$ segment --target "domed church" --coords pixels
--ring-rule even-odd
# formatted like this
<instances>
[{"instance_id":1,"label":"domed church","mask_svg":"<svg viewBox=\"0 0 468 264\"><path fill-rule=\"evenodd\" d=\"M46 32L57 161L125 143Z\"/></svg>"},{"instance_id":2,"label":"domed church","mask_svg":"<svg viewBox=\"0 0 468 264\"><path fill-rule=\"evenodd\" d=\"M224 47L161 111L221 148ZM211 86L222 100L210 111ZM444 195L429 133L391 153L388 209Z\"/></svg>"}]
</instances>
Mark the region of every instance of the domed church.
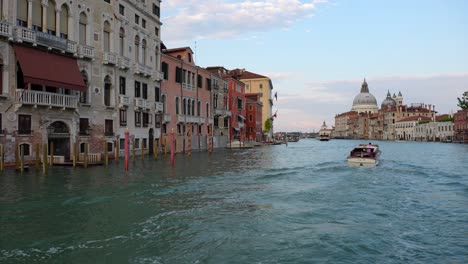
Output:
<instances>
[{"instance_id":1,"label":"domed church","mask_svg":"<svg viewBox=\"0 0 468 264\"><path fill-rule=\"evenodd\" d=\"M381 107L383 109L389 107L391 108L392 107L397 105L397 103L395 99L393 99L389 91L388 91L386 99L382 102Z\"/></svg>"},{"instance_id":2,"label":"domed church","mask_svg":"<svg viewBox=\"0 0 468 264\"><path fill-rule=\"evenodd\" d=\"M353 103L352 110L350 111L355 111L359 113L377 113L378 111L378 106L376 98L369 91L368 85L365 79L364 78L363 84L362 84L360 93L354 98Z\"/></svg>"}]
</instances>

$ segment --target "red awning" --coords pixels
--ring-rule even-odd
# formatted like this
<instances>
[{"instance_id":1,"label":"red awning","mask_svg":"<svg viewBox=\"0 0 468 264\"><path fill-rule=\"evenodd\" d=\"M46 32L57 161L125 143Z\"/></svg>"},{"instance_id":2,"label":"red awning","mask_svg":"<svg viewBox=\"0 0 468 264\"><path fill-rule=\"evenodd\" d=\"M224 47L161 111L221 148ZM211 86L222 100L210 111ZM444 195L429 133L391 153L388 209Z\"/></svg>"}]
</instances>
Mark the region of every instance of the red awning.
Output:
<instances>
[{"instance_id":1,"label":"red awning","mask_svg":"<svg viewBox=\"0 0 468 264\"><path fill-rule=\"evenodd\" d=\"M31 48L15 45L14 49L22 71L23 73L25 83L37 84L61 88L77 90L83 92L87 89L85 85L77 63L75 59Z\"/></svg>"}]
</instances>

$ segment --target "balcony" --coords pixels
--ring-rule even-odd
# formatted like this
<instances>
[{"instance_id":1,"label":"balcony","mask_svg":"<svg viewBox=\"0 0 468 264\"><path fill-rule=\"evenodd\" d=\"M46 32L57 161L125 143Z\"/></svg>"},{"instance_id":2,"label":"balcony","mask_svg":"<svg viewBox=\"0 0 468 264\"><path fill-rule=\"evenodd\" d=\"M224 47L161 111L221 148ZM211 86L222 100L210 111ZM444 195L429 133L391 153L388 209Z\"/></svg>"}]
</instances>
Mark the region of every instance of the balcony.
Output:
<instances>
[{"instance_id":1,"label":"balcony","mask_svg":"<svg viewBox=\"0 0 468 264\"><path fill-rule=\"evenodd\" d=\"M94 47L85 45L79 45L78 48L78 57L81 58L94 59L95 57L95 51Z\"/></svg>"},{"instance_id":2,"label":"balcony","mask_svg":"<svg viewBox=\"0 0 468 264\"><path fill-rule=\"evenodd\" d=\"M122 56L120 56L119 61L119 65L121 69L129 69L131 65L130 60L129 58Z\"/></svg>"},{"instance_id":3,"label":"balcony","mask_svg":"<svg viewBox=\"0 0 468 264\"><path fill-rule=\"evenodd\" d=\"M0 36L6 37L10 40L13 40L13 28L12 24L2 21L0 23Z\"/></svg>"},{"instance_id":4,"label":"balcony","mask_svg":"<svg viewBox=\"0 0 468 264\"><path fill-rule=\"evenodd\" d=\"M148 100L141 98L135 98L135 107L142 109L147 110L151 109L151 102Z\"/></svg>"},{"instance_id":5,"label":"balcony","mask_svg":"<svg viewBox=\"0 0 468 264\"><path fill-rule=\"evenodd\" d=\"M163 76L164 77L162 72L155 70L153 73L153 78L155 81L159 81L163 80Z\"/></svg>"},{"instance_id":6,"label":"balcony","mask_svg":"<svg viewBox=\"0 0 468 264\"><path fill-rule=\"evenodd\" d=\"M78 106L79 96L66 95L37 91L33 91L18 89L17 88L15 98L16 102L19 106L24 105L31 105L38 106L36 105L52 107L69 108L76 109Z\"/></svg>"},{"instance_id":7,"label":"balcony","mask_svg":"<svg viewBox=\"0 0 468 264\"><path fill-rule=\"evenodd\" d=\"M125 95L119 95L119 108L126 107L130 106L130 97Z\"/></svg>"},{"instance_id":8,"label":"balcony","mask_svg":"<svg viewBox=\"0 0 468 264\"><path fill-rule=\"evenodd\" d=\"M116 53L106 52L104 54L104 58L103 62L104 64L108 64L117 65L118 63L118 57Z\"/></svg>"},{"instance_id":9,"label":"balcony","mask_svg":"<svg viewBox=\"0 0 468 264\"><path fill-rule=\"evenodd\" d=\"M76 54L77 52L77 46L76 42L72 41L53 35L42 32L36 31L28 28L20 27L15 27L15 35L16 41L20 43L25 42L32 43L34 46L39 45L47 47L50 49L54 48L62 52L66 52Z\"/></svg>"},{"instance_id":10,"label":"balcony","mask_svg":"<svg viewBox=\"0 0 468 264\"><path fill-rule=\"evenodd\" d=\"M135 73L138 74L145 75L143 76L148 77L152 75L152 68L148 66L139 63L135 63L134 68L135 66Z\"/></svg>"},{"instance_id":11,"label":"balcony","mask_svg":"<svg viewBox=\"0 0 468 264\"><path fill-rule=\"evenodd\" d=\"M203 124L205 123L206 118L205 117L201 117L200 116L199 121L198 123ZM211 121L213 120L212 118Z\"/></svg>"},{"instance_id":12,"label":"balcony","mask_svg":"<svg viewBox=\"0 0 468 264\"><path fill-rule=\"evenodd\" d=\"M155 112L163 112L164 110L164 104L161 102L155 102Z\"/></svg>"},{"instance_id":13,"label":"balcony","mask_svg":"<svg viewBox=\"0 0 468 264\"><path fill-rule=\"evenodd\" d=\"M195 90L195 86L191 84L183 83L183 89L191 91L194 91Z\"/></svg>"},{"instance_id":14,"label":"balcony","mask_svg":"<svg viewBox=\"0 0 468 264\"><path fill-rule=\"evenodd\" d=\"M171 122L171 115L168 113L164 113L164 115L162 117L162 121L163 123L167 123Z\"/></svg>"}]
</instances>

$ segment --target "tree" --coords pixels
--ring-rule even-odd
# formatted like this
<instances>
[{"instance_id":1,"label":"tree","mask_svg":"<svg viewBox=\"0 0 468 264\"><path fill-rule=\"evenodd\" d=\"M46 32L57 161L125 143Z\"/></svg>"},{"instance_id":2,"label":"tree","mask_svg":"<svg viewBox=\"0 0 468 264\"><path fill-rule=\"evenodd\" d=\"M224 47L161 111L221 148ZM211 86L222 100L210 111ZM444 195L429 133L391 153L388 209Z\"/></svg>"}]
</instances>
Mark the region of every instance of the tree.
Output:
<instances>
[{"instance_id":1,"label":"tree","mask_svg":"<svg viewBox=\"0 0 468 264\"><path fill-rule=\"evenodd\" d=\"M265 120L264 127L264 133L268 133L271 129L272 125L271 123L271 119L269 118Z\"/></svg>"},{"instance_id":2,"label":"tree","mask_svg":"<svg viewBox=\"0 0 468 264\"><path fill-rule=\"evenodd\" d=\"M467 109L468 109L468 91L465 91L463 94L462 98L457 98L458 102L458 104L457 105L464 110Z\"/></svg>"}]
</instances>

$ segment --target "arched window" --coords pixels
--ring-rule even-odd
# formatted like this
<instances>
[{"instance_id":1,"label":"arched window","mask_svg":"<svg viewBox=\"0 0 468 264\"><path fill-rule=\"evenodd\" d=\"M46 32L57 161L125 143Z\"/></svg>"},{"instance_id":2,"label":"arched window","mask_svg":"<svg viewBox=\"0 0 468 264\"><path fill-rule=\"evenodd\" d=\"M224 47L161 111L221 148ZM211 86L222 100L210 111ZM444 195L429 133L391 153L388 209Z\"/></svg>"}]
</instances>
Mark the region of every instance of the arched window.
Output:
<instances>
[{"instance_id":1,"label":"arched window","mask_svg":"<svg viewBox=\"0 0 468 264\"><path fill-rule=\"evenodd\" d=\"M147 43L145 39L143 39L142 42L142 64L146 65L146 58L147 54L146 50L147 46Z\"/></svg>"},{"instance_id":2,"label":"arched window","mask_svg":"<svg viewBox=\"0 0 468 264\"><path fill-rule=\"evenodd\" d=\"M34 30L42 32L42 9L41 2L39 1L36 1L32 2L32 10L29 11L32 12L32 27Z\"/></svg>"},{"instance_id":3,"label":"arched window","mask_svg":"<svg viewBox=\"0 0 468 264\"><path fill-rule=\"evenodd\" d=\"M87 41L87 17L85 13L83 11L80 15L79 22L79 44L84 45L86 45Z\"/></svg>"},{"instance_id":4,"label":"arched window","mask_svg":"<svg viewBox=\"0 0 468 264\"><path fill-rule=\"evenodd\" d=\"M17 12L16 16L17 18L16 23L18 26L27 27L28 13L28 0L17 0Z\"/></svg>"},{"instance_id":5,"label":"arched window","mask_svg":"<svg viewBox=\"0 0 468 264\"><path fill-rule=\"evenodd\" d=\"M107 21L104 22L103 39L103 47L105 52L110 52L110 39L111 27L109 22Z\"/></svg>"},{"instance_id":6,"label":"arched window","mask_svg":"<svg viewBox=\"0 0 468 264\"><path fill-rule=\"evenodd\" d=\"M60 19L60 37L67 39L68 39L68 24L69 10L67 5L65 4L63 4L61 8Z\"/></svg>"},{"instance_id":7,"label":"arched window","mask_svg":"<svg viewBox=\"0 0 468 264\"><path fill-rule=\"evenodd\" d=\"M53 35L57 34L56 33L56 11L55 13L56 6L55 1L51 0L49 0L48 6L47 9L47 33Z\"/></svg>"},{"instance_id":8,"label":"arched window","mask_svg":"<svg viewBox=\"0 0 468 264\"><path fill-rule=\"evenodd\" d=\"M124 56L125 44L125 32L124 28L121 27L119 33L119 54L120 56Z\"/></svg>"},{"instance_id":9,"label":"arched window","mask_svg":"<svg viewBox=\"0 0 468 264\"><path fill-rule=\"evenodd\" d=\"M179 114L179 99L177 96L175 99L176 113L177 114Z\"/></svg>"},{"instance_id":10,"label":"arched window","mask_svg":"<svg viewBox=\"0 0 468 264\"><path fill-rule=\"evenodd\" d=\"M88 103L88 94L87 90L83 92L80 92L80 103L84 103L84 104ZM86 71L81 71L81 74L85 85L88 89L89 84L88 73L87 75Z\"/></svg>"},{"instance_id":11,"label":"arched window","mask_svg":"<svg viewBox=\"0 0 468 264\"><path fill-rule=\"evenodd\" d=\"M140 53L139 48L140 50L140 39L138 35L136 36L135 37L135 62L138 63L140 62L139 58Z\"/></svg>"},{"instance_id":12,"label":"arched window","mask_svg":"<svg viewBox=\"0 0 468 264\"><path fill-rule=\"evenodd\" d=\"M30 151L30 144L26 143L23 143L19 144L18 148L18 152L21 156L21 149L23 153L23 156L30 156L31 152Z\"/></svg>"},{"instance_id":13,"label":"arched window","mask_svg":"<svg viewBox=\"0 0 468 264\"><path fill-rule=\"evenodd\" d=\"M111 89L112 85L111 82L111 78L107 75L104 80L104 102L105 106L111 106Z\"/></svg>"}]
</instances>

